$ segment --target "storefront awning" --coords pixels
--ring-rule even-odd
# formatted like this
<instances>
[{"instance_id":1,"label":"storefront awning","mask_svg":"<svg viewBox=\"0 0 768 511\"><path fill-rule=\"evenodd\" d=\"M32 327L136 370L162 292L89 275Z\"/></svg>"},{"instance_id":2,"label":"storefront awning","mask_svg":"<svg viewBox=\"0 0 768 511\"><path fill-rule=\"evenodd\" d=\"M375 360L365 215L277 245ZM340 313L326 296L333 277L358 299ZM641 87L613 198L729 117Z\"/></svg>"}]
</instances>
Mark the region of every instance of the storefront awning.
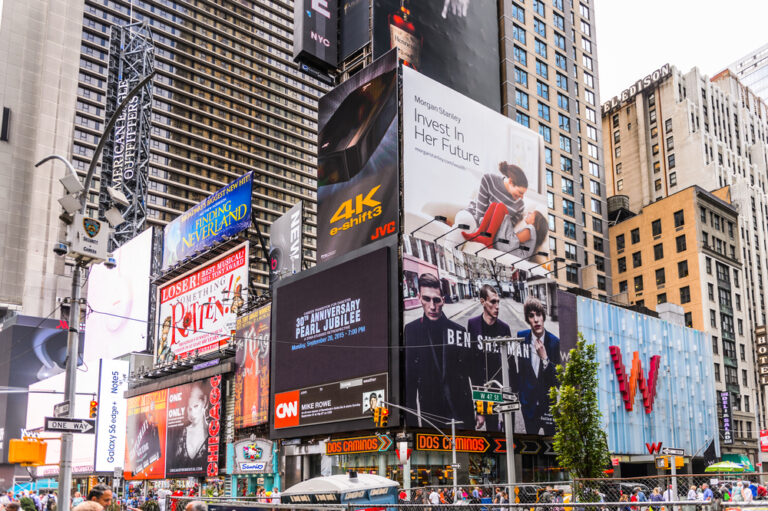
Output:
<instances>
[{"instance_id":1,"label":"storefront awning","mask_svg":"<svg viewBox=\"0 0 768 511\"><path fill-rule=\"evenodd\" d=\"M722 454L722 461L729 461L741 464L744 468L746 472L753 472L755 471L754 467L751 462L747 455L735 453L729 454Z\"/></svg>"}]
</instances>

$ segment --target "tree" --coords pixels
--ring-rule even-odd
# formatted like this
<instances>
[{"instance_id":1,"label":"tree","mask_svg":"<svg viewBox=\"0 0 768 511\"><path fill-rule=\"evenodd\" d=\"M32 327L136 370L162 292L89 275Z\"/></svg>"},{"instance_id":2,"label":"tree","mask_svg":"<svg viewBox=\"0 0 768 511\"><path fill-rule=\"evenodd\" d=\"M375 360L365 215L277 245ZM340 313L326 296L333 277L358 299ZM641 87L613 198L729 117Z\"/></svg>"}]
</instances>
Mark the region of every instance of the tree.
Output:
<instances>
[{"instance_id":1,"label":"tree","mask_svg":"<svg viewBox=\"0 0 768 511\"><path fill-rule=\"evenodd\" d=\"M599 365L596 359L596 346L590 343L580 333L576 348L571 351L567 365L556 368L560 386L550 389L551 410L556 427L553 444L557 454L558 463L569 470L573 478L598 478L603 476L603 471L610 461L605 432L602 427L597 394L598 381L597 372ZM594 486L586 485L574 485L574 492L579 501L598 501Z\"/></svg>"}]
</instances>

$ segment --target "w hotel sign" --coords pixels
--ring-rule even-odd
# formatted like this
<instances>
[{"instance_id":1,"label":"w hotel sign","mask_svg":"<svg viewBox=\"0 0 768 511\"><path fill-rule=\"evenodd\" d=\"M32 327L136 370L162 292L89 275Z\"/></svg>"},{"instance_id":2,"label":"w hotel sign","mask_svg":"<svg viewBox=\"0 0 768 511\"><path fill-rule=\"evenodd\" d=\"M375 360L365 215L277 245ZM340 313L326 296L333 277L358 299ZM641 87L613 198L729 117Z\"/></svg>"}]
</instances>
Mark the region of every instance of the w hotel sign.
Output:
<instances>
[{"instance_id":1,"label":"w hotel sign","mask_svg":"<svg viewBox=\"0 0 768 511\"><path fill-rule=\"evenodd\" d=\"M766 337L766 325L756 327L755 332L755 340L757 355L758 374L760 385L768 385L768 337Z\"/></svg>"}]
</instances>

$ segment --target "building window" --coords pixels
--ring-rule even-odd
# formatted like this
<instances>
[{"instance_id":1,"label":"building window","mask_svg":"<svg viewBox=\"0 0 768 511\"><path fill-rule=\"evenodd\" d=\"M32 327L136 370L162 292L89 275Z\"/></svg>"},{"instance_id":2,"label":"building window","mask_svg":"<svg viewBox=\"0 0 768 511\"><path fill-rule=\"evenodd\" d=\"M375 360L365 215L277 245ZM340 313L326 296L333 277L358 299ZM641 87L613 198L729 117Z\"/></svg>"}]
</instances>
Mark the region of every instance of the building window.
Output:
<instances>
[{"instance_id":1,"label":"building window","mask_svg":"<svg viewBox=\"0 0 768 511\"><path fill-rule=\"evenodd\" d=\"M656 173L660 172L660 162L656 161L653 164L653 172Z\"/></svg>"},{"instance_id":2,"label":"building window","mask_svg":"<svg viewBox=\"0 0 768 511\"><path fill-rule=\"evenodd\" d=\"M683 304L689 303L691 301L690 290L689 286L685 286L681 288L680 289L680 303Z\"/></svg>"},{"instance_id":3,"label":"building window","mask_svg":"<svg viewBox=\"0 0 768 511\"><path fill-rule=\"evenodd\" d=\"M717 326L717 317L715 311L712 309L710 309L710 323L711 327L716 328Z\"/></svg>"},{"instance_id":4,"label":"building window","mask_svg":"<svg viewBox=\"0 0 768 511\"><path fill-rule=\"evenodd\" d=\"M569 243L565 243L565 255L566 259L573 260L577 260L577 249L576 245Z\"/></svg>"},{"instance_id":5,"label":"building window","mask_svg":"<svg viewBox=\"0 0 768 511\"><path fill-rule=\"evenodd\" d=\"M542 98L546 100L549 100L549 88L547 84L540 82L542 81L537 81L537 94Z\"/></svg>"},{"instance_id":6,"label":"building window","mask_svg":"<svg viewBox=\"0 0 768 511\"><path fill-rule=\"evenodd\" d=\"M675 226L676 228L684 225L684 210L680 210L674 213L674 220Z\"/></svg>"},{"instance_id":7,"label":"building window","mask_svg":"<svg viewBox=\"0 0 768 511\"><path fill-rule=\"evenodd\" d=\"M516 83L519 83L528 88L528 76L527 72L519 68L515 67L514 74Z\"/></svg>"},{"instance_id":8,"label":"building window","mask_svg":"<svg viewBox=\"0 0 768 511\"><path fill-rule=\"evenodd\" d=\"M719 363L715 363L714 367L714 371L715 381L720 382L721 380L720 364Z\"/></svg>"},{"instance_id":9,"label":"building window","mask_svg":"<svg viewBox=\"0 0 768 511\"><path fill-rule=\"evenodd\" d=\"M541 120L542 119L548 121L550 121L550 107L544 103L540 102L538 102L538 114Z\"/></svg>"},{"instance_id":10,"label":"building window","mask_svg":"<svg viewBox=\"0 0 768 511\"><path fill-rule=\"evenodd\" d=\"M619 179L617 182L617 190L619 191L623 190L623 179Z\"/></svg>"},{"instance_id":11,"label":"building window","mask_svg":"<svg viewBox=\"0 0 768 511\"><path fill-rule=\"evenodd\" d=\"M635 292L641 292L643 289L643 278L641 274L640 276L638 276L634 277L634 288Z\"/></svg>"},{"instance_id":12,"label":"building window","mask_svg":"<svg viewBox=\"0 0 768 511\"><path fill-rule=\"evenodd\" d=\"M690 312L685 312L684 316L685 326L691 328L693 327L692 317L692 313L689 311Z\"/></svg>"},{"instance_id":13,"label":"building window","mask_svg":"<svg viewBox=\"0 0 768 511\"><path fill-rule=\"evenodd\" d=\"M512 6L512 11L513 17L520 21L520 22L525 23L525 12L523 8L519 7L513 3Z\"/></svg>"},{"instance_id":14,"label":"building window","mask_svg":"<svg viewBox=\"0 0 768 511\"><path fill-rule=\"evenodd\" d=\"M595 198L592 198L590 202L591 202L591 211L594 213L601 214L602 212L602 204L600 200Z\"/></svg>"},{"instance_id":15,"label":"building window","mask_svg":"<svg viewBox=\"0 0 768 511\"><path fill-rule=\"evenodd\" d=\"M745 346L744 344L740 344L740 358L742 361L746 361L746 357Z\"/></svg>"},{"instance_id":16,"label":"building window","mask_svg":"<svg viewBox=\"0 0 768 511\"><path fill-rule=\"evenodd\" d=\"M576 228L575 223L568 221L564 220L563 224L564 228L564 235L567 237L575 240L576 238Z\"/></svg>"},{"instance_id":17,"label":"building window","mask_svg":"<svg viewBox=\"0 0 768 511\"><path fill-rule=\"evenodd\" d=\"M705 265L706 273L711 275L712 273L712 261L710 257L706 257L705 260Z\"/></svg>"},{"instance_id":18,"label":"building window","mask_svg":"<svg viewBox=\"0 0 768 511\"><path fill-rule=\"evenodd\" d=\"M688 276L689 274L687 260L682 261L678 262L678 277L680 278L684 278Z\"/></svg>"},{"instance_id":19,"label":"building window","mask_svg":"<svg viewBox=\"0 0 768 511\"><path fill-rule=\"evenodd\" d=\"M632 244L635 244L640 242L640 237L639 228L634 228L636 229L632 229L630 233L631 237Z\"/></svg>"},{"instance_id":20,"label":"building window","mask_svg":"<svg viewBox=\"0 0 768 511\"><path fill-rule=\"evenodd\" d=\"M675 155L673 154L669 154L668 157L668 168L671 169L675 168L676 165L675 160ZM672 176L670 176L670 180L672 180Z\"/></svg>"},{"instance_id":21,"label":"building window","mask_svg":"<svg viewBox=\"0 0 768 511\"><path fill-rule=\"evenodd\" d=\"M518 62L524 66L527 66L527 55L525 51L521 48L517 46L513 46L513 54L514 60Z\"/></svg>"},{"instance_id":22,"label":"building window","mask_svg":"<svg viewBox=\"0 0 768 511\"><path fill-rule=\"evenodd\" d=\"M661 235L662 232L661 223L660 219L657 219L652 222L652 233L654 237Z\"/></svg>"},{"instance_id":23,"label":"building window","mask_svg":"<svg viewBox=\"0 0 768 511\"><path fill-rule=\"evenodd\" d=\"M550 209L554 209L554 194L551 192L547 192L547 198L548 206Z\"/></svg>"},{"instance_id":24,"label":"building window","mask_svg":"<svg viewBox=\"0 0 768 511\"><path fill-rule=\"evenodd\" d=\"M536 53L543 58L547 59L547 49L546 44L538 39L535 39L535 43L534 48Z\"/></svg>"},{"instance_id":25,"label":"building window","mask_svg":"<svg viewBox=\"0 0 768 511\"><path fill-rule=\"evenodd\" d=\"M660 243L654 246L654 258L655 260L659 260L663 258L663 245L664 244Z\"/></svg>"},{"instance_id":26,"label":"building window","mask_svg":"<svg viewBox=\"0 0 768 511\"><path fill-rule=\"evenodd\" d=\"M544 138L545 142L550 143L551 143L551 128L543 124L539 124L539 134Z\"/></svg>"},{"instance_id":27,"label":"building window","mask_svg":"<svg viewBox=\"0 0 768 511\"><path fill-rule=\"evenodd\" d=\"M674 143L672 135L666 138L667 150L670 151L674 149Z\"/></svg>"},{"instance_id":28,"label":"building window","mask_svg":"<svg viewBox=\"0 0 768 511\"><path fill-rule=\"evenodd\" d=\"M616 247L619 252L623 251L625 247L625 239L624 234L623 234L616 236Z\"/></svg>"},{"instance_id":29,"label":"building window","mask_svg":"<svg viewBox=\"0 0 768 511\"><path fill-rule=\"evenodd\" d=\"M534 29L537 34L543 37L546 37L546 26L544 22L538 19L534 18Z\"/></svg>"},{"instance_id":30,"label":"building window","mask_svg":"<svg viewBox=\"0 0 768 511\"><path fill-rule=\"evenodd\" d=\"M575 206L573 201L567 199L563 199L563 214L571 217L575 217Z\"/></svg>"},{"instance_id":31,"label":"building window","mask_svg":"<svg viewBox=\"0 0 768 511\"><path fill-rule=\"evenodd\" d=\"M686 240L685 235L681 235L676 238L676 243L677 251L678 253L686 250Z\"/></svg>"},{"instance_id":32,"label":"building window","mask_svg":"<svg viewBox=\"0 0 768 511\"><path fill-rule=\"evenodd\" d=\"M643 265L642 264L641 252L639 251L632 254L633 266L633 268L637 268Z\"/></svg>"},{"instance_id":33,"label":"building window","mask_svg":"<svg viewBox=\"0 0 768 511\"><path fill-rule=\"evenodd\" d=\"M560 158L560 170L567 173L572 173L573 167L573 163L571 159L571 158L561 155Z\"/></svg>"},{"instance_id":34,"label":"building window","mask_svg":"<svg viewBox=\"0 0 768 511\"><path fill-rule=\"evenodd\" d=\"M657 143L652 146L652 153L653 155L657 155L659 152L659 144Z\"/></svg>"},{"instance_id":35,"label":"building window","mask_svg":"<svg viewBox=\"0 0 768 511\"><path fill-rule=\"evenodd\" d=\"M569 282L578 284L578 271L577 267L569 265L567 266L566 267L566 280Z\"/></svg>"},{"instance_id":36,"label":"building window","mask_svg":"<svg viewBox=\"0 0 768 511\"><path fill-rule=\"evenodd\" d=\"M660 268L655 271L655 275L657 287L662 285L665 284L665 272L664 268Z\"/></svg>"},{"instance_id":37,"label":"building window","mask_svg":"<svg viewBox=\"0 0 768 511\"><path fill-rule=\"evenodd\" d=\"M676 186L677 184L676 172L672 172L669 174L669 178L670 186Z\"/></svg>"},{"instance_id":38,"label":"building window","mask_svg":"<svg viewBox=\"0 0 768 511\"><path fill-rule=\"evenodd\" d=\"M557 97L557 103L559 107L563 110L568 111L569 109L569 98L566 96L558 92Z\"/></svg>"},{"instance_id":39,"label":"building window","mask_svg":"<svg viewBox=\"0 0 768 511\"><path fill-rule=\"evenodd\" d=\"M513 24L513 38L518 41L524 45L526 44L526 37L525 30L515 24Z\"/></svg>"},{"instance_id":40,"label":"building window","mask_svg":"<svg viewBox=\"0 0 768 511\"><path fill-rule=\"evenodd\" d=\"M529 98L527 93L517 90L515 91L516 105L517 105L527 110L529 107Z\"/></svg>"},{"instance_id":41,"label":"building window","mask_svg":"<svg viewBox=\"0 0 768 511\"><path fill-rule=\"evenodd\" d=\"M662 187L661 180L662 179L656 179L654 183L655 192L656 191L660 191Z\"/></svg>"},{"instance_id":42,"label":"building window","mask_svg":"<svg viewBox=\"0 0 768 511\"><path fill-rule=\"evenodd\" d=\"M530 118L528 115L521 112L516 112L516 115L515 120L520 124L526 127L530 128Z\"/></svg>"},{"instance_id":43,"label":"building window","mask_svg":"<svg viewBox=\"0 0 768 511\"><path fill-rule=\"evenodd\" d=\"M626 280L624 281L620 281L619 284L619 292L622 293L627 292L627 282Z\"/></svg>"},{"instance_id":44,"label":"building window","mask_svg":"<svg viewBox=\"0 0 768 511\"><path fill-rule=\"evenodd\" d=\"M718 339L716 336L712 336L712 350L714 355L718 354L719 346Z\"/></svg>"},{"instance_id":45,"label":"building window","mask_svg":"<svg viewBox=\"0 0 768 511\"><path fill-rule=\"evenodd\" d=\"M657 304L667 303L667 297L666 293L661 293L657 295Z\"/></svg>"},{"instance_id":46,"label":"building window","mask_svg":"<svg viewBox=\"0 0 768 511\"><path fill-rule=\"evenodd\" d=\"M712 283L708 283L708 297L710 301L714 301L714 287Z\"/></svg>"},{"instance_id":47,"label":"building window","mask_svg":"<svg viewBox=\"0 0 768 511\"><path fill-rule=\"evenodd\" d=\"M672 130L672 119L670 118L666 120L665 121L665 129L667 132L671 132Z\"/></svg>"},{"instance_id":48,"label":"building window","mask_svg":"<svg viewBox=\"0 0 768 511\"><path fill-rule=\"evenodd\" d=\"M545 79L548 79L548 66L544 63L537 59L535 65L536 73L540 76Z\"/></svg>"}]
</instances>

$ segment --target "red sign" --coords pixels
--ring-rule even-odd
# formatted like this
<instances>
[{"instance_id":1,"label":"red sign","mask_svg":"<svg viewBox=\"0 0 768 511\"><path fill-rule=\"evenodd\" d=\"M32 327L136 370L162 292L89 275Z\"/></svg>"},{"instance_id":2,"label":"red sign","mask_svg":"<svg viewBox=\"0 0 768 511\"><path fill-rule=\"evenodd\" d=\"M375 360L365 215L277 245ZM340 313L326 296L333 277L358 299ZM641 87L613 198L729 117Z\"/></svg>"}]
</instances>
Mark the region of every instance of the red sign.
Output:
<instances>
[{"instance_id":1,"label":"red sign","mask_svg":"<svg viewBox=\"0 0 768 511\"><path fill-rule=\"evenodd\" d=\"M639 387L642 395L644 408L646 413L651 414L656 393L656 384L658 377L660 361L661 356L655 355L650 358L650 367L647 379L645 378L640 359L639 352L634 351L630 374L628 374L624 365L620 347L616 346L609 346L610 351L618 381L621 394L627 411L632 411L636 389Z\"/></svg>"},{"instance_id":2,"label":"red sign","mask_svg":"<svg viewBox=\"0 0 768 511\"><path fill-rule=\"evenodd\" d=\"M299 390L275 394L275 403L274 420L275 428L295 427L299 425L299 414L298 410L299 402Z\"/></svg>"},{"instance_id":3,"label":"red sign","mask_svg":"<svg viewBox=\"0 0 768 511\"><path fill-rule=\"evenodd\" d=\"M662 446L662 442L657 442L659 443L647 443L645 444L648 451L650 455L658 454L660 453Z\"/></svg>"},{"instance_id":4,"label":"red sign","mask_svg":"<svg viewBox=\"0 0 768 511\"><path fill-rule=\"evenodd\" d=\"M761 452L768 452L768 430L761 430L760 433L760 444Z\"/></svg>"},{"instance_id":5,"label":"red sign","mask_svg":"<svg viewBox=\"0 0 768 511\"><path fill-rule=\"evenodd\" d=\"M612 458L611 460L612 466L619 466L620 462L620 458Z\"/></svg>"}]
</instances>

